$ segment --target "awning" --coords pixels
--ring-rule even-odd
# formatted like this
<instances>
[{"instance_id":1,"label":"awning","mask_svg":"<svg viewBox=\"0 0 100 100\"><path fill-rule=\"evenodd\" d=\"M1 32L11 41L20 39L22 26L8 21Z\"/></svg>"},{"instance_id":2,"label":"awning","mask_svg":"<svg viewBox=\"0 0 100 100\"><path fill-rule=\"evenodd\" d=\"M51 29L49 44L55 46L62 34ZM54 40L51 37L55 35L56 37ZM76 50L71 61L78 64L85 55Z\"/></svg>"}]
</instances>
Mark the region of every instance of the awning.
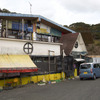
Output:
<instances>
[{"instance_id":1,"label":"awning","mask_svg":"<svg viewBox=\"0 0 100 100\"><path fill-rule=\"evenodd\" d=\"M38 70L37 67L32 61L29 56L30 55L0 55L0 73L11 73L24 72L22 73L27 72L33 72Z\"/></svg>"},{"instance_id":2,"label":"awning","mask_svg":"<svg viewBox=\"0 0 100 100\"><path fill-rule=\"evenodd\" d=\"M78 58L74 60L78 61L76 62L82 62L86 60L84 59L82 59Z\"/></svg>"}]
</instances>

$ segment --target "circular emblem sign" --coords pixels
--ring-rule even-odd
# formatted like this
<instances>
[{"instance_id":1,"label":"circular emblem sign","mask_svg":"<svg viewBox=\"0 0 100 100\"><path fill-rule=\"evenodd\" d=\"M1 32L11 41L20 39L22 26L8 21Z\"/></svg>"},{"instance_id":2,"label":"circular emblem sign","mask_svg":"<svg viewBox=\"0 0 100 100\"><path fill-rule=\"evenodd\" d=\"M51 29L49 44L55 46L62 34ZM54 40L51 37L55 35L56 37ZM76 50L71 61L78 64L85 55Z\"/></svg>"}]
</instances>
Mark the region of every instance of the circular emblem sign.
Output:
<instances>
[{"instance_id":1,"label":"circular emblem sign","mask_svg":"<svg viewBox=\"0 0 100 100\"><path fill-rule=\"evenodd\" d=\"M33 46L30 42L26 42L28 43L25 43L23 49L26 54L31 54L33 51Z\"/></svg>"}]
</instances>

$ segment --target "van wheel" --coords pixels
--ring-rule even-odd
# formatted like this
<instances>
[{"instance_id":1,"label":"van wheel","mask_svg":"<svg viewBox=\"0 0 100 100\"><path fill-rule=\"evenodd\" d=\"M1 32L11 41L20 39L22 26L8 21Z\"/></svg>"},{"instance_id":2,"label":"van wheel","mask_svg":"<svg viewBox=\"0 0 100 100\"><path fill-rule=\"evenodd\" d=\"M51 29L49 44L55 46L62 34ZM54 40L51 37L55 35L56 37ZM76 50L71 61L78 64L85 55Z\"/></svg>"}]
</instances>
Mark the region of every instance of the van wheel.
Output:
<instances>
[{"instance_id":1,"label":"van wheel","mask_svg":"<svg viewBox=\"0 0 100 100\"><path fill-rule=\"evenodd\" d=\"M94 73L93 78L94 81L96 79L96 75Z\"/></svg>"},{"instance_id":2,"label":"van wheel","mask_svg":"<svg viewBox=\"0 0 100 100\"><path fill-rule=\"evenodd\" d=\"M80 78L80 80L83 80L83 78Z\"/></svg>"}]
</instances>

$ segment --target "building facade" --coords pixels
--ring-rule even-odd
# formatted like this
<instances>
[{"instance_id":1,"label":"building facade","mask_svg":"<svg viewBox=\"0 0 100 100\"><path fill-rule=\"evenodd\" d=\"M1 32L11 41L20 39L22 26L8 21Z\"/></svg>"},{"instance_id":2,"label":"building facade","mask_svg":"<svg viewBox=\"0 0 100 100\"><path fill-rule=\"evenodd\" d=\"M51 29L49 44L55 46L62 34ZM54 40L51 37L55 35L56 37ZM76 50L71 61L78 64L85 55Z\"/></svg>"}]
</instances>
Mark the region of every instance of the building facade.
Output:
<instances>
[{"instance_id":1,"label":"building facade","mask_svg":"<svg viewBox=\"0 0 100 100\"><path fill-rule=\"evenodd\" d=\"M85 62L85 56L88 54L85 44L81 35L81 33L77 33L73 34L66 34L61 37L60 42L64 44L61 46L61 51L63 52L64 60L64 65L65 71L67 74L69 76L73 74L75 69L77 69L77 75L79 75L79 68L81 63Z\"/></svg>"},{"instance_id":2,"label":"building facade","mask_svg":"<svg viewBox=\"0 0 100 100\"><path fill-rule=\"evenodd\" d=\"M57 59L59 59L61 55L60 46L63 45L63 44L59 42L60 38L61 38L62 34L75 33L75 31L69 29L62 26L42 16L38 15L20 14L1 13L0 13L0 55L29 55L33 62L38 68L38 72L43 73L48 73L55 72L59 71L57 63ZM14 58L17 59L17 57ZM24 65L23 69L25 67ZM26 61L27 63L27 58Z\"/></svg>"}]
</instances>

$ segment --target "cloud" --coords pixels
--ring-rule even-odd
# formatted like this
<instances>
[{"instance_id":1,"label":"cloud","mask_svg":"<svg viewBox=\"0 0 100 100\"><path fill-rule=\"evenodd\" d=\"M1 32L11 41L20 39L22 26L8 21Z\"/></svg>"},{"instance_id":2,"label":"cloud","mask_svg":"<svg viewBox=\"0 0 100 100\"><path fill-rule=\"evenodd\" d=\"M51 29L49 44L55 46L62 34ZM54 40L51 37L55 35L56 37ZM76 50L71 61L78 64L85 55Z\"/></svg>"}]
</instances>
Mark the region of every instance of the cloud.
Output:
<instances>
[{"instance_id":1,"label":"cloud","mask_svg":"<svg viewBox=\"0 0 100 100\"><path fill-rule=\"evenodd\" d=\"M77 22L83 22L91 24L100 23L100 0L0 0L0 6L2 9L5 8L13 12L21 13L30 14L30 8L29 1L32 5L32 14L41 15L58 23L63 25L67 25Z\"/></svg>"},{"instance_id":2,"label":"cloud","mask_svg":"<svg viewBox=\"0 0 100 100\"><path fill-rule=\"evenodd\" d=\"M59 3L66 9L70 11L73 11L79 13L85 13L98 12L100 11L100 0L94 0L96 1L92 0L69 0L71 1L67 0L60 0L62 1L59 0Z\"/></svg>"}]
</instances>

